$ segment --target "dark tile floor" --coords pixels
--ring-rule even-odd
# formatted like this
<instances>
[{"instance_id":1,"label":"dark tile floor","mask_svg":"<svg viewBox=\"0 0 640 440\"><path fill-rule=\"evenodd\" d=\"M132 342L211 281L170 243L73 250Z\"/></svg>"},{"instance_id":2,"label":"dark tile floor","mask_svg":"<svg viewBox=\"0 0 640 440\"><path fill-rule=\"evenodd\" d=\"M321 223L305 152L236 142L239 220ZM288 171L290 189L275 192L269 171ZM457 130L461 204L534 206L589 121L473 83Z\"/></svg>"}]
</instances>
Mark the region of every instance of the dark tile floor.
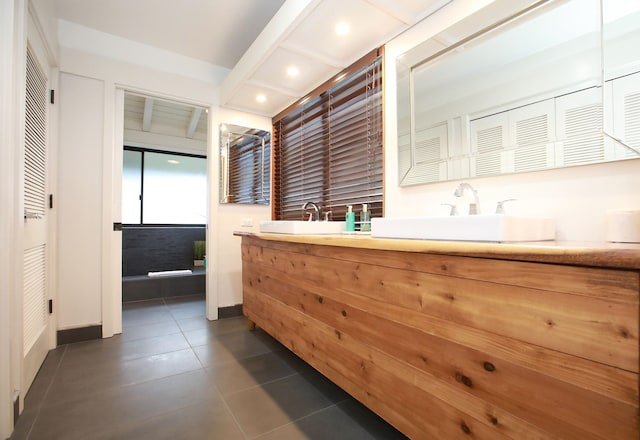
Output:
<instances>
[{"instance_id":1,"label":"dark tile floor","mask_svg":"<svg viewBox=\"0 0 640 440\"><path fill-rule=\"evenodd\" d=\"M60 346L50 352L25 400L25 407L11 439L84 439L250 439L273 440L306 439L405 439L403 435L365 408L261 330L248 331L245 318L239 317L210 322L205 319L204 299L200 296L173 298L127 303L123 310L123 334L110 338Z\"/></svg>"}]
</instances>

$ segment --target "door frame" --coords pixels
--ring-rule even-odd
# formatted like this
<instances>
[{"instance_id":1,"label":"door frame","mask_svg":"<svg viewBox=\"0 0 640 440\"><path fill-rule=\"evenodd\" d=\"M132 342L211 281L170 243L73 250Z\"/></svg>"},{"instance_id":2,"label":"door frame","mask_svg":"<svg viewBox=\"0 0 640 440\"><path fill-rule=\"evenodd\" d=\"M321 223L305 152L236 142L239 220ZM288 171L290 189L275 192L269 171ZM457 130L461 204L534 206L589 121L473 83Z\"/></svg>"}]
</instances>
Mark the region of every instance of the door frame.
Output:
<instances>
[{"instance_id":1,"label":"door frame","mask_svg":"<svg viewBox=\"0 0 640 440\"><path fill-rule=\"evenodd\" d=\"M24 45L20 36L23 30L26 7L24 2L18 1L0 2L0 61L4 64L6 75L0 75L0 165L2 169L0 176L0 187L4 188L0 195L0 239L6 245L0 252L0 438L8 438L13 429L15 393L19 386L19 376L21 351L13 341L21 336L22 319L16 315L22 292L18 278L15 274L20 270L17 263L20 259L18 233L19 235L18 212L17 176L19 147L20 109L19 105L20 85L24 80L20 73L21 65L19 56Z\"/></svg>"},{"instance_id":2,"label":"door frame","mask_svg":"<svg viewBox=\"0 0 640 440\"><path fill-rule=\"evenodd\" d=\"M127 85L107 82L105 86L105 136L103 160L103 220L102 305L102 327L103 337L109 337L122 332L122 232L114 233L113 226L114 222L121 223L123 147L124 143L124 97L126 92L146 95L203 107L208 111L207 146L207 158L208 216L206 226L206 254L208 258L206 272L206 315L209 320L218 320L218 295L212 269L217 266L213 244L216 227L213 198L215 191L211 190L215 180L215 171L213 147L213 108L210 103L196 102L188 98L164 95L163 93L141 89Z\"/></svg>"}]
</instances>

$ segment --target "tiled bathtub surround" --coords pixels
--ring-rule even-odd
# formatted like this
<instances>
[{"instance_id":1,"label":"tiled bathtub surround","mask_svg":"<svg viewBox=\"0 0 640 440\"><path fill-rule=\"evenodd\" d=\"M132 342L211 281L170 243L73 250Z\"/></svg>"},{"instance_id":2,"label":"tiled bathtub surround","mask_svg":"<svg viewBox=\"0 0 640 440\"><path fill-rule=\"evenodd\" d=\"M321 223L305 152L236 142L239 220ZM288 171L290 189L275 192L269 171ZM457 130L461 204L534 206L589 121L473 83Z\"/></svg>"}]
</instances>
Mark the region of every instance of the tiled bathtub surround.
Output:
<instances>
[{"instance_id":1,"label":"tiled bathtub surround","mask_svg":"<svg viewBox=\"0 0 640 440\"><path fill-rule=\"evenodd\" d=\"M25 407L11 440L102 439L222 439L228 440L361 439L402 439L406 438L365 408L261 330L248 331L245 317L231 318L211 322L206 320L204 300L202 295L127 303L123 311L123 334L110 338L60 346L49 354L25 400Z\"/></svg>"},{"instance_id":2,"label":"tiled bathtub surround","mask_svg":"<svg viewBox=\"0 0 640 440\"><path fill-rule=\"evenodd\" d=\"M196 227L124 227L122 233L123 271L123 277L141 275L145 275L151 271L162 271L184 269L191 269L193 265L193 242L199 240L205 240L205 226Z\"/></svg>"},{"instance_id":3,"label":"tiled bathtub surround","mask_svg":"<svg viewBox=\"0 0 640 440\"><path fill-rule=\"evenodd\" d=\"M193 241L205 239L205 227L125 227L122 234L123 266L123 302L144 300L179 295L205 294L205 274L203 267L193 268ZM194 275L151 279L147 277L147 272L174 270L189 269L194 270Z\"/></svg>"}]
</instances>

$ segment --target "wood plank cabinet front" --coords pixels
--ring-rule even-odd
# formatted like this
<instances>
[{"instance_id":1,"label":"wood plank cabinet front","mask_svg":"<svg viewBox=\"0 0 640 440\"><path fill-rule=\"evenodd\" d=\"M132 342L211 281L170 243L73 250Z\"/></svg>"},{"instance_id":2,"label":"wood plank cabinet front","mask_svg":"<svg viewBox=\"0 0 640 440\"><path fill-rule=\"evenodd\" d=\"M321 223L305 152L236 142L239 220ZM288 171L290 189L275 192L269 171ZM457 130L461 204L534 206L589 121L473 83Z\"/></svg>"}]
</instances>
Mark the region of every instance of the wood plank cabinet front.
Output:
<instances>
[{"instance_id":1,"label":"wood plank cabinet front","mask_svg":"<svg viewBox=\"0 0 640 440\"><path fill-rule=\"evenodd\" d=\"M591 267L286 242L245 235L242 239L244 314L253 322L412 439L637 439L639 427L639 272L635 270Z\"/></svg>"}]
</instances>

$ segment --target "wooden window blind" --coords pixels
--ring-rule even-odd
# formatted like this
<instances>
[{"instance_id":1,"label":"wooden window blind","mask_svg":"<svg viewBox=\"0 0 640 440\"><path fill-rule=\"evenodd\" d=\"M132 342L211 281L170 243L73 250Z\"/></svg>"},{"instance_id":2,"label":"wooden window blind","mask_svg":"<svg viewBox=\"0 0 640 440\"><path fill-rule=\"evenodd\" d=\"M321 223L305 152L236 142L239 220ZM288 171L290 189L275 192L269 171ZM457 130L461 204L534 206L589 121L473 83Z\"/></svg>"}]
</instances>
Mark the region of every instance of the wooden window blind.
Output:
<instances>
[{"instance_id":1,"label":"wooden window blind","mask_svg":"<svg viewBox=\"0 0 640 440\"><path fill-rule=\"evenodd\" d=\"M227 141L234 146L228 150L228 193L225 198L225 203L268 204L270 197L270 170L271 140L270 133L251 129L242 134L228 134L236 139Z\"/></svg>"},{"instance_id":2,"label":"wooden window blind","mask_svg":"<svg viewBox=\"0 0 640 440\"><path fill-rule=\"evenodd\" d=\"M382 216L383 210L383 59L381 49L376 49L311 94L306 98L275 117L273 121L274 147L274 218L280 220L304 219L301 205L310 200L320 205L324 212L331 211L333 220L344 220L347 205L353 205L355 211L360 211L362 203L367 203L372 216Z\"/></svg>"}]
</instances>

